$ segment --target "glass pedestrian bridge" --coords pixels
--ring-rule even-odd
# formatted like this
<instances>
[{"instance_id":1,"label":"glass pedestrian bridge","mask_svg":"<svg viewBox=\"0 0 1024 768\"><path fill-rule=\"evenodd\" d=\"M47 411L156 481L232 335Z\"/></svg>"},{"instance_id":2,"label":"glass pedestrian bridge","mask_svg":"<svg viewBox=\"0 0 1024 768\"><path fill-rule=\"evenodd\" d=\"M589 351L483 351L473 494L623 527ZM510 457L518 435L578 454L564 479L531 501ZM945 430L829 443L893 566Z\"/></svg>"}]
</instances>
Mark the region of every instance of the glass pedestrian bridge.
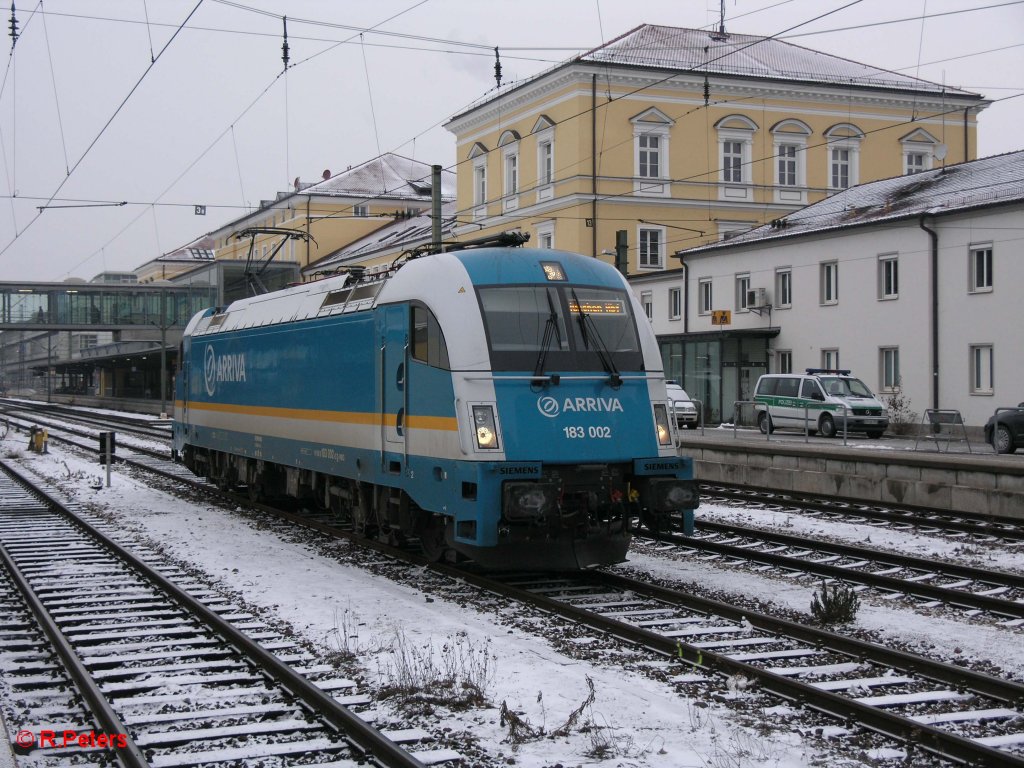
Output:
<instances>
[{"instance_id":1,"label":"glass pedestrian bridge","mask_svg":"<svg viewBox=\"0 0 1024 768\"><path fill-rule=\"evenodd\" d=\"M134 327L183 328L195 313L217 303L217 287L212 285L136 284L121 285L98 283L26 283L0 282L0 330L22 331L105 330L121 330Z\"/></svg>"}]
</instances>

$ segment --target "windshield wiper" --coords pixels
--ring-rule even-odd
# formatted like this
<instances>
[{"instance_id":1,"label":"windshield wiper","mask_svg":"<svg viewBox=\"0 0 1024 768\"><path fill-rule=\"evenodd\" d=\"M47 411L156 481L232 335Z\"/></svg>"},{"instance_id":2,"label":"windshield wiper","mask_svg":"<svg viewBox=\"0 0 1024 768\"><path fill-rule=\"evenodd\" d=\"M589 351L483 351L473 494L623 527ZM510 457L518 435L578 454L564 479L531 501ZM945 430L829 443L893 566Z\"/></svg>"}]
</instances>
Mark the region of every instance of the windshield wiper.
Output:
<instances>
[{"instance_id":1,"label":"windshield wiper","mask_svg":"<svg viewBox=\"0 0 1024 768\"><path fill-rule=\"evenodd\" d=\"M546 358L553 336L561 346L561 341L557 326L558 316L549 291L547 291L546 296L549 308L549 313L542 339L540 351L534 371L535 383L543 383L543 371ZM556 375L551 375L550 381L557 385L560 378Z\"/></svg>"},{"instance_id":2,"label":"windshield wiper","mask_svg":"<svg viewBox=\"0 0 1024 768\"><path fill-rule=\"evenodd\" d=\"M621 377L615 365L611 354L607 349L597 328L589 314L583 312L581 304L573 288L572 295L577 311L582 339L585 348L589 349L590 347L587 329L589 328L593 336L595 350L604 368L610 375L610 383L613 388L618 388L622 383Z\"/></svg>"}]
</instances>

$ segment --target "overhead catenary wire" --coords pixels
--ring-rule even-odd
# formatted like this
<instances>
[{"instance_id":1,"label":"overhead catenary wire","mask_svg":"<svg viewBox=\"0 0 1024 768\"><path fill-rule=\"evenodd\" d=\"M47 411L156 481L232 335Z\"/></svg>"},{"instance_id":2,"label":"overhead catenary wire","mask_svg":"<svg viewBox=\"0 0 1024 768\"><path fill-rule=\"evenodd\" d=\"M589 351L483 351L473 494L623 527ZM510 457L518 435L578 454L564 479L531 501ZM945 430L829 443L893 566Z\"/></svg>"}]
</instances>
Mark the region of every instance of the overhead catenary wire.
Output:
<instances>
[{"instance_id":1,"label":"overhead catenary wire","mask_svg":"<svg viewBox=\"0 0 1024 768\"><path fill-rule=\"evenodd\" d=\"M491 49L481 46L480 52L473 55L487 55ZM360 41L362 46L366 47L372 45L372 44L364 40ZM240 4L236 3L221 3L227 5L233 5L240 8ZM380 147L379 136L378 139L378 152L380 151ZM454 43L459 41L446 41L446 43ZM459 163L455 163L457 164L449 167L453 168L457 167ZM514 46L509 48L508 50L515 50ZM420 136L426 131L424 131L416 135ZM275 14L273 14L275 18L281 18ZM238 162L237 157L237 151L236 154L236 163ZM439 38L434 38L437 40L442 40ZM410 140L411 141L415 141L415 138ZM340 26L339 24L334 26ZM434 124L436 127L437 123Z\"/></svg>"},{"instance_id":2,"label":"overhead catenary wire","mask_svg":"<svg viewBox=\"0 0 1024 768\"><path fill-rule=\"evenodd\" d=\"M121 111L163 54L174 41L187 21L192 17L201 5L203 0L198 1L178 30L174 33L134 85L79 158L70 169L68 173L51 195L51 200L57 195L77 168L87 156L117 116ZM4 255L14 242L37 221L42 212L40 210L17 235L0 249L0 256Z\"/></svg>"},{"instance_id":3,"label":"overhead catenary wire","mask_svg":"<svg viewBox=\"0 0 1024 768\"><path fill-rule=\"evenodd\" d=\"M41 14L45 42L51 78L51 82L53 87L54 99L58 125L64 158L66 175L70 175L70 168L66 141L61 113L59 95L56 80L56 75L54 67L45 14ZM40 0L39 7L43 9L43 2Z\"/></svg>"}]
</instances>

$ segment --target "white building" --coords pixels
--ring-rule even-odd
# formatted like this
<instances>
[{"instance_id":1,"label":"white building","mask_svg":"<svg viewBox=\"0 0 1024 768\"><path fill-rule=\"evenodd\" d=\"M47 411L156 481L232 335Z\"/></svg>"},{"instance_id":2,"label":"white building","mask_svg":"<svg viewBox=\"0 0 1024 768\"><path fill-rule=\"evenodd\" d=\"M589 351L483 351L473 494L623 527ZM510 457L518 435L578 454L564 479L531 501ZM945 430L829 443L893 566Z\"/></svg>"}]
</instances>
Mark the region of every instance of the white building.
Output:
<instances>
[{"instance_id":1,"label":"white building","mask_svg":"<svg viewBox=\"0 0 1024 768\"><path fill-rule=\"evenodd\" d=\"M1021 151L857 186L730 240L678 252L683 267L656 276L632 278L634 290L648 309L670 378L679 379L691 396L702 400L708 421L729 420L736 400L749 400L760 373L798 371L808 367L847 368L881 394L901 391L919 415L927 408L960 410L967 425L982 425L996 408L1024 402L1024 343L1021 338L1021 291L1024 287L1024 155ZM713 325L716 311L729 310L729 325Z\"/></svg>"}]
</instances>

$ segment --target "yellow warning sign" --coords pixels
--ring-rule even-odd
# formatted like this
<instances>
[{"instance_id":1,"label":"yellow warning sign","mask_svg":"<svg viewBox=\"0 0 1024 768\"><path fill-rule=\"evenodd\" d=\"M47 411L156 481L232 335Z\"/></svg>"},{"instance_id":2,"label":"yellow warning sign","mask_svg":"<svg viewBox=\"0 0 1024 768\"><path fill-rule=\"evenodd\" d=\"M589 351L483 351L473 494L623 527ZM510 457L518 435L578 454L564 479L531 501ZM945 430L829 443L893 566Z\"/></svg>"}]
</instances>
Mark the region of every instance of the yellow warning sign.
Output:
<instances>
[{"instance_id":1,"label":"yellow warning sign","mask_svg":"<svg viewBox=\"0 0 1024 768\"><path fill-rule=\"evenodd\" d=\"M731 325L731 310L712 310L711 325Z\"/></svg>"}]
</instances>

